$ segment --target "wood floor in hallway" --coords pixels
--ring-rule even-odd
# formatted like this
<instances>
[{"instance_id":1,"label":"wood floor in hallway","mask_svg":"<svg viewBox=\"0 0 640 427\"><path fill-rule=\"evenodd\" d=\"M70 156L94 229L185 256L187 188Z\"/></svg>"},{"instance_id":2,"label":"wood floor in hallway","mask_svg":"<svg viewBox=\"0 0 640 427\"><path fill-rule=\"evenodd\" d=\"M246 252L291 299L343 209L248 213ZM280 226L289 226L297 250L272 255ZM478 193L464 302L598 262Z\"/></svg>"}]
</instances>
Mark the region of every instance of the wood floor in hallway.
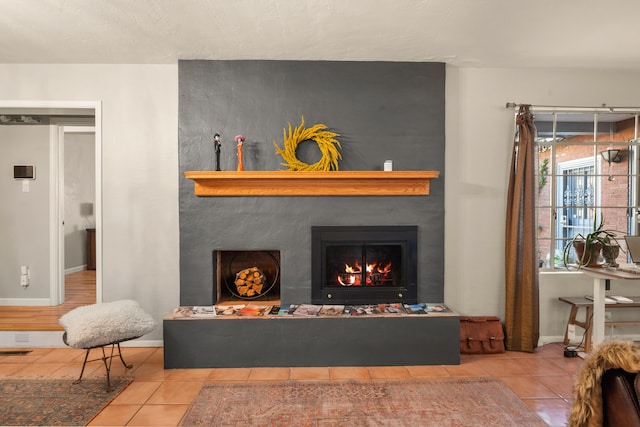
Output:
<instances>
[{"instance_id":1,"label":"wood floor in hallway","mask_svg":"<svg viewBox=\"0 0 640 427\"><path fill-rule=\"evenodd\" d=\"M96 270L85 270L65 276L65 302L57 306L6 306L0 307L0 330L7 331L50 331L63 330L58 321L61 316L72 309L84 305L96 303Z\"/></svg>"}]
</instances>

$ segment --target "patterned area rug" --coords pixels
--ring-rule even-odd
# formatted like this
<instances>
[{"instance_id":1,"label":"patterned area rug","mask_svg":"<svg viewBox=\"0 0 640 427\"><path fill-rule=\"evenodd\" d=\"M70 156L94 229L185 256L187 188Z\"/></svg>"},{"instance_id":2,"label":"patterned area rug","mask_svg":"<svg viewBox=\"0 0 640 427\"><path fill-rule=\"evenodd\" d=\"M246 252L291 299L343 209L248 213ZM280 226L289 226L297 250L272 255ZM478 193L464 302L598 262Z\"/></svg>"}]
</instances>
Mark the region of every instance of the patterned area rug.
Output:
<instances>
[{"instance_id":1,"label":"patterned area rug","mask_svg":"<svg viewBox=\"0 0 640 427\"><path fill-rule=\"evenodd\" d=\"M547 425L505 385L497 379L444 378L440 379L374 382L318 383L302 382L251 384L205 384L183 418L182 426L315 426L440 426L474 426L510 427L545 426Z\"/></svg>"},{"instance_id":2,"label":"patterned area rug","mask_svg":"<svg viewBox=\"0 0 640 427\"><path fill-rule=\"evenodd\" d=\"M130 383L130 379L111 379L113 390L107 392L105 379L99 380L92 380L84 379L78 384L72 384L73 380L48 380L28 379L20 380L14 379L0 380L0 425L5 426L84 426L90 421Z\"/></svg>"}]
</instances>

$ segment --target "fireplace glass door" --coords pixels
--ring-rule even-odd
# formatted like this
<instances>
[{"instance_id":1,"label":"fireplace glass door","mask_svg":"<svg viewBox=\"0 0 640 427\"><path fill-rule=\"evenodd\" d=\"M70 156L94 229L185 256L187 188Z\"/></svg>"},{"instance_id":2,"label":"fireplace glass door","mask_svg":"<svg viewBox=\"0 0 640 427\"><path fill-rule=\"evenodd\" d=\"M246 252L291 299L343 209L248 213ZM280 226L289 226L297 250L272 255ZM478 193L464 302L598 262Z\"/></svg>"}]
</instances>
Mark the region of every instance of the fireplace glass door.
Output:
<instances>
[{"instance_id":1,"label":"fireplace glass door","mask_svg":"<svg viewBox=\"0 0 640 427\"><path fill-rule=\"evenodd\" d=\"M398 244L357 244L353 245L345 244L326 245L326 268L325 287L390 287L399 286L402 282L401 267L402 246Z\"/></svg>"},{"instance_id":2,"label":"fireplace glass door","mask_svg":"<svg viewBox=\"0 0 640 427\"><path fill-rule=\"evenodd\" d=\"M368 304L402 302L407 303L415 303L417 299L417 226L317 226L312 228L312 300L314 304Z\"/></svg>"}]
</instances>

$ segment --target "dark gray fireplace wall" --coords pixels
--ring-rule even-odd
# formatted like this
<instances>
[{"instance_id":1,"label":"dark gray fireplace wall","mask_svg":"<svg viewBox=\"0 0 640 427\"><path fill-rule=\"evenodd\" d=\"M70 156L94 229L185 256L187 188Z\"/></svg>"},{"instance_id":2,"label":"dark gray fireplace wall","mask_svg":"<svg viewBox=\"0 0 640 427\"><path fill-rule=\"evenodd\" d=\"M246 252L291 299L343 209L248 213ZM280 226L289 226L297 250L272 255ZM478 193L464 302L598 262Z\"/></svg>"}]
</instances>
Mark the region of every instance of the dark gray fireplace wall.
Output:
<instances>
[{"instance_id":1,"label":"dark gray fireplace wall","mask_svg":"<svg viewBox=\"0 0 640 427\"><path fill-rule=\"evenodd\" d=\"M179 127L180 305L205 305L214 303L212 250L279 250L281 254L281 298L283 304L311 302L311 225L418 225L418 300L422 302L442 302L444 293L444 103L445 65L440 63L277 61L214 61L179 61ZM426 197L196 197L193 193L193 182L183 177L186 170L213 170L215 166L213 134L222 134L221 166L223 170L236 170L235 134L243 134L246 140L243 152L245 170L285 170L275 152L274 141L283 146L283 127L298 126L303 114L307 126L322 122L341 135L342 157L339 170L382 170L385 159L393 160L394 170L440 170L440 178L431 181L431 194ZM309 163L317 161L319 154L313 141L300 144L298 158Z\"/></svg>"}]
</instances>

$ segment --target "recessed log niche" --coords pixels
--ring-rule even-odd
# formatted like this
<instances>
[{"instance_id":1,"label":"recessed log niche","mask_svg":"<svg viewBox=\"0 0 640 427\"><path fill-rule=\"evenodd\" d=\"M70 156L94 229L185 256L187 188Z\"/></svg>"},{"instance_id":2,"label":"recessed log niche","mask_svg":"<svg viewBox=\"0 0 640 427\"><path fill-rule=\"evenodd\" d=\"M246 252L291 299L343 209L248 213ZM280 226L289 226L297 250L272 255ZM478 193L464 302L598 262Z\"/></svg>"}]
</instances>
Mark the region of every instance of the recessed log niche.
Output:
<instances>
[{"instance_id":1,"label":"recessed log niche","mask_svg":"<svg viewBox=\"0 0 640 427\"><path fill-rule=\"evenodd\" d=\"M217 303L232 303L245 304L251 302L259 302L273 304L280 304L280 251L276 250L213 250L214 287Z\"/></svg>"}]
</instances>

